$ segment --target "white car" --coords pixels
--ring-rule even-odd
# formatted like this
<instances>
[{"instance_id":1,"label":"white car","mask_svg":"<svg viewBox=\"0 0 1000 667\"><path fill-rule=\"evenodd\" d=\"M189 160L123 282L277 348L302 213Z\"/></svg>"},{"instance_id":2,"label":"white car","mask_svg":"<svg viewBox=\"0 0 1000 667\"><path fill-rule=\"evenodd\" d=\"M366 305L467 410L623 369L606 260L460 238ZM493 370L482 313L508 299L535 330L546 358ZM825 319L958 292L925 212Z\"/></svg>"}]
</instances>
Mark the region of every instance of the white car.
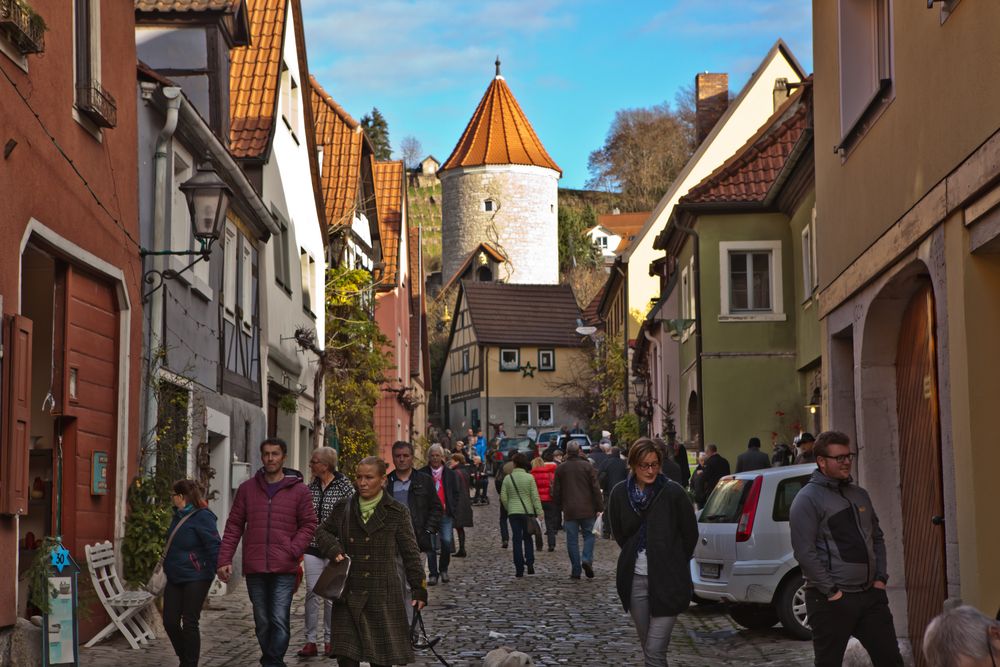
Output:
<instances>
[{"instance_id":1,"label":"white car","mask_svg":"<svg viewBox=\"0 0 1000 667\"><path fill-rule=\"evenodd\" d=\"M738 624L751 629L769 628L780 621L789 635L801 639L811 638L806 609L802 574L792 552L789 523L789 512L793 499L816 469L816 464L802 464L739 473L722 478L712 492L699 516L699 539L691 565L695 596L701 599L727 602L730 615Z\"/></svg>"}]
</instances>

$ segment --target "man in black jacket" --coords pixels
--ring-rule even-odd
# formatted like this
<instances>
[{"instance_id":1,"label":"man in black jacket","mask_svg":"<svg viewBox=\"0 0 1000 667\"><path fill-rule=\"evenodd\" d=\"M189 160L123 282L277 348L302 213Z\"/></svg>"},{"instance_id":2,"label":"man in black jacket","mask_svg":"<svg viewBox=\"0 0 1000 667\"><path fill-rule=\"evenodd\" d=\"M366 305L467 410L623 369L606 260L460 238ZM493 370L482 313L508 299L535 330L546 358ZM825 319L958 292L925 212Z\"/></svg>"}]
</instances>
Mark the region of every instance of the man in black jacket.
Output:
<instances>
[{"instance_id":1,"label":"man in black jacket","mask_svg":"<svg viewBox=\"0 0 1000 667\"><path fill-rule=\"evenodd\" d=\"M455 471L445 465L444 450L440 444L433 444L428 450L428 465L419 471L431 477L433 491L443 508L443 512L439 528L437 549L428 552L428 585L436 585L439 577L444 584L449 582L448 568L450 563L453 540L454 513L460 502L461 487Z\"/></svg>"},{"instance_id":2,"label":"man in black jacket","mask_svg":"<svg viewBox=\"0 0 1000 667\"><path fill-rule=\"evenodd\" d=\"M434 546L433 538L439 530L443 509L435 490L432 478L420 471L413 469L413 447L408 441L397 441L391 449L395 468L387 477L386 489L394 498L408 507L414 531L420 550L428 554L429 561L433 558Z\"/></svg>"},{"instance_id":3,"label":"man in black jacket","mask_svg":"<svg viewBox=\"0 0 1000 667\"><path fill-rule=\"evenodd\" d=\"M704 488L703 492L706 502L720 479L732 473L728 460L718 453L717 445L713 444L709 444L706 448L706 460L704 466L704 475L703 480Z\"/></svg>"},{"instance_id":4,"label":"man in black jacket","mask_svg":"<svg viewBox=\"0 0 1000 667\"><path fill-rule=\"evenodd\" d=\"M736 473L764 469L771 467L770 458L760 450L761 444L760 439L756 437L750 437L748 444L748 450L737 457L736 469Z\"/></svg>"}]
</instances>

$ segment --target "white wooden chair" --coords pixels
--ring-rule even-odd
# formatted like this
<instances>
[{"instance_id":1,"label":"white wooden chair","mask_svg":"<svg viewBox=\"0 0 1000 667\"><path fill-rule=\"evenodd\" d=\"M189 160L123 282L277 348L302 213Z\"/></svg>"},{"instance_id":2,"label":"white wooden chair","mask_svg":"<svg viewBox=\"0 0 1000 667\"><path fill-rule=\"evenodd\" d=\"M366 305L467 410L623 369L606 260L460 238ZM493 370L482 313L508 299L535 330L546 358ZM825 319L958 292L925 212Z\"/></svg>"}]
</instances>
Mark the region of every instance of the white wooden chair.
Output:
<instances>
[{"instance_id":1,"label":"white wooden chair","mask_svg":"<svg viewBox=\"0 0 1000 667\"><path fill-rule=\"evenodd\" d=\"M154 596L146 590L128 590L123 585L116 570L114 548L111 542L107 541L85 547L88 568L95 590L112 621L84 646L90 647L119 630L128 641L133 649L137 650L148 643L149 639L155 639L155 634L146 621L141 612L155 600Z\"/></svg>"}]
</instances>

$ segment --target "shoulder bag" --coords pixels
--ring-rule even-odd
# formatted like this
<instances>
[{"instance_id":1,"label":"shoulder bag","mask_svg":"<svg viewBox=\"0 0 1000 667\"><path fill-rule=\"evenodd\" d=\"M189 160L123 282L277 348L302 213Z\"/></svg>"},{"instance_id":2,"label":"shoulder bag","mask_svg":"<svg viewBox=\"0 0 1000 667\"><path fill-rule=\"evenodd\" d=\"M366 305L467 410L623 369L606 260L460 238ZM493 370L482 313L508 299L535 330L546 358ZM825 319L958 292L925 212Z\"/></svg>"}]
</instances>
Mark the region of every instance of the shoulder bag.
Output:
<instances>
[{"instance_id":1,"label":"shoulder bag","mask_svg":"<svg viewBox=\"0 0 1000 667\"><path fill-rule=\"evenodd\" d=\"M342 560L338 561L331 559L322 572L313 587L312 592L325 599L333 601L339 600L343 594L350 569L351 558L345 552ZM353 502L353 497L349 497L346 501L345 511L339 527L339 538L343 545L347 544L350 518Z\"/></svg>"},{"instance_id":2,"label":"shoulder bag","mask_svg":"<svg viewBox=\"0 0 1000 667\"><path fill-rule=\"evenodd\" d=\"M542 535L542 529L537 517L528 512L526 516L527 531L528 535L540 539ZM515 491L525 510L528 510L529 505L525 502L523 497L520 493L519 489L516 484L514 473L510 475L511 482L514 487Z\"/></svg>"},{"instance_id":3,"label":"shoulder bag","mask_svg":"<svg viewBox=\"0 0 1000 667\"><path fill-rule=\"evenodd\" d=\"M164 561L172 543L174 537L185 522L201 510L201 508L197 508L186 516L182 518L171 532L166 543L163 554L156 565L150 578L145 587L147 591L155 596L160 596L164 592L167 582L167 578L164 569Z\"/></svg>"}]
</instances>

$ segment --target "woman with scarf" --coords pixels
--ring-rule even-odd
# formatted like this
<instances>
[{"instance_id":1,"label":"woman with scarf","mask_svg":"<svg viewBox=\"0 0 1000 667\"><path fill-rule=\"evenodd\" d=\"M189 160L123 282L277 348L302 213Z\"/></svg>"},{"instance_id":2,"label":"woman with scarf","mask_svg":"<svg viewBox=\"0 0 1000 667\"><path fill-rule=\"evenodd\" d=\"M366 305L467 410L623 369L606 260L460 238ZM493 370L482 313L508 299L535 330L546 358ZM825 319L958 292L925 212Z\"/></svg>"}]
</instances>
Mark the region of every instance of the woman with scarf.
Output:
<instances>
[{"instance_id":1,"label":"woman with scarf","mask_svg":"<svg viewBox=\"0 0 1000 667\"><path fill-rule=\"evenodd\" d=\"M661 473L663 451L649 438L639 438L629 450L628 461L630 471L626 480L616 485L611 492L605 519L610 521L612 533L621 548L617 566L617 590L624 609L631 614L636 626L643 652L645 667L662 667L667 665L667 650L677 614L687 609L693 593L689 563L696 545L698 533L694 509L684 489Z\"/></svg>"}]
</instances>

